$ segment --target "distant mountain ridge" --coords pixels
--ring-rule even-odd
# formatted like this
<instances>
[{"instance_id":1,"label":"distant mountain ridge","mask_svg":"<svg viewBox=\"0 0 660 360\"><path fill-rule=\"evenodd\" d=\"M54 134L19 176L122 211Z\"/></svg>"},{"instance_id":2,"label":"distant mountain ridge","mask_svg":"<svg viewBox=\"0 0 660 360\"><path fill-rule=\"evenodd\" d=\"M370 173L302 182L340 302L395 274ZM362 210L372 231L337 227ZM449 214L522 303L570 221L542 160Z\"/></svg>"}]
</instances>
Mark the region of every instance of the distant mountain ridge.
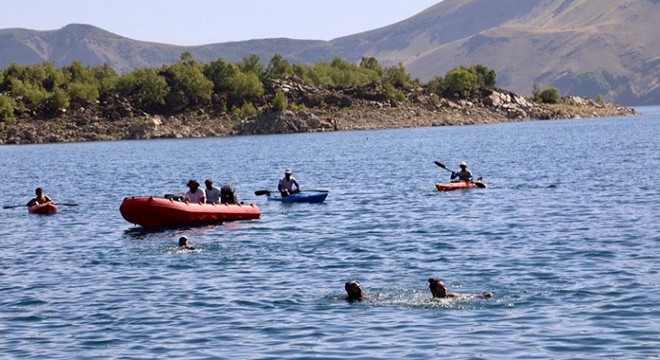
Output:
<instances>
[{"instance_id":1,"label":"distant mountain ridge","mask_svg":"<svg viewBox=\"0 0 660 360\"><path fill-rule=\"evenodd\" d=\"M364 56L375 56L382 64L389 65L401 62L414 75L427 80L459 65L485 64L498 72L498 86L529 95L534 83L558 86L563 94L593 97L601 94L606 100L635 105L660 104L660 42L656 40L660 18L660 0L496 0L445 0L410 18L382 28L329 41L278 39L264 39L187 47L136 41L87 25L70 25L55 31L36 31L21 29L0 29L0 67L4 68L13 61L24 64L51 61L60 67L77 59L88 65L108 63L120 72L146 66L154 67L177 61L181 52L190 50L199 61L210 61L222 57L234 62L249 54L256 54L266 61L278 52L291 61L310 63L338 56L355 61Z\"/></svg>"}]
</instances>

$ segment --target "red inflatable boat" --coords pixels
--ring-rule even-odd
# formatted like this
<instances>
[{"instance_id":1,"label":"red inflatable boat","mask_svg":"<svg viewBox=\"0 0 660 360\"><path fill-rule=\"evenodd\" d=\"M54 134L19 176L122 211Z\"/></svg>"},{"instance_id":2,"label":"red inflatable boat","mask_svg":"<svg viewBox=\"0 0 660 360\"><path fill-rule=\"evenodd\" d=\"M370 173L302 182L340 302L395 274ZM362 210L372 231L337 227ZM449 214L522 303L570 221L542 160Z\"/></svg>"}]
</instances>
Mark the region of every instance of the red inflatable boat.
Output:
<instances>
[{"instance_id":1,"label":"red inflatable boat","mask_svg":"<svg viewBox=\"0 0 660 360\"><path fill-rule=\"evenodd\" d=\"M256 219L260 217L260 209L253 204L202 204L176 201L172 199L158 198L159 197L125 197L120 207L120 211L124 219L131 223L137 224L147 228L185 224L206 223L241 220Z\"/></svg>"},{"instance_id":2,"label":"red inflatable boat","mask_svg":"<svg viewBox=\"0 0 660 360\"><path fill-rule=\"evenodd\" d=\"M40 214L48 214L53 213L57 211L57 206L52 202L48 202L46 203L33 205L28 207L28 211L31 213Z\"/></svg>"}]
</instances>

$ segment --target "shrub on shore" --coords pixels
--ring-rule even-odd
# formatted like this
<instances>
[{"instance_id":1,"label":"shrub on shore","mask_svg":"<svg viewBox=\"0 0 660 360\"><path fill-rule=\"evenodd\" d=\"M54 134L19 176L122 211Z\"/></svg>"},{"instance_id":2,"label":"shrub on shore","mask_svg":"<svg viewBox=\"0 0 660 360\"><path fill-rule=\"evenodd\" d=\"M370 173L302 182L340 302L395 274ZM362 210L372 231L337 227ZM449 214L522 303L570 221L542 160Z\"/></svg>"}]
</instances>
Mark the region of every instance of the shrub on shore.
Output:
<instances>
[{"instance_id":1,"label":"shrub on shore","mask_svg":"<svg viewBox=\"0 0 660 360\"><path fill-rule=\"evenodd\" d=\"M312 65L292 63L277 53L265 65L257 55L251 55L234 64L221 58L205 64L196 61L190 52L183 52L178 62L158 68L141 68L119 75L107 64L100 66L85 66L79 61L74 61L71 65L58 68L49 62L31 65L21 65L14 63L0 71L0 93L5 94L3 117L20 116L26 113L48 115L70 108L76 109L97 102L114 103L116 99L125 99L136 110L158 113L174 113L182 111L191 106L211 106L217 109L239 109L240 114L249 113L268 106L265 94L267 85L276 80L291 78L308 85L345 88L365 86L371 84L387 98L406 102L405 91L421 85L430 92L448 97L468 97L481 88L495 86L496 72L482 65L450 69L444 77L435 77L427 84L421 84L409 74L401 63L384 68L374 57L363 57L359 63L354 63L336 56L331 62L321 61ZM275 89L267 88L274 100L271 107L282 110L288 108L288 98ZM13 102L9 112L9 98Z\"/></svg>"}]
</instances>

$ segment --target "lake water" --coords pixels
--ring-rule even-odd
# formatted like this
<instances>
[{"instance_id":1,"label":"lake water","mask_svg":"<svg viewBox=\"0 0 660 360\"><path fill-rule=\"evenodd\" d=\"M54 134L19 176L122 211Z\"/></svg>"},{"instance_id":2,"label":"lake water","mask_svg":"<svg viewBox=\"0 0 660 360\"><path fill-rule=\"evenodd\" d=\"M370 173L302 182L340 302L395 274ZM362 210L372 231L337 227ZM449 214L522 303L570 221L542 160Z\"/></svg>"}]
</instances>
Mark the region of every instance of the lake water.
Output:
<instances>
[{"instance_id":1,"label":"lake water","mask_svg":"<svg viewBox=\"0 0 660 360\"><path fill-rule=\"evenodd\" d=\"M80 143L0 147L2 205L25 204L39 185L56 201L80 203L49 216L31 215L23 208L0 210L0 358L70 359L77 358L155 359L160 358L220 359L225 358L411 358L658 358L660 353L660 190L660 107L649 107L638 117L549 121L454 127L195 139ZM257 203L263 212L260 220L211 226L145 232L123 220L118 210L123 196L174 193L184 190L189 177L235 183L240 200ZM279 204L254 195L256 189L274 189L285 168L290 166L303 188L330 190L326 204ZM448 172L433 165L435 159L454 167L465 159L476 176L483 176L489 189L438 193L433 183L450 178ZM432 301L426 280L432 276L441 278L453 292L493 291L494 299ZM359 279L369 300L350 304L341 299L345 281ZM180 235L187 235L197 251L178 251L175 245Z\"/></svg>"}]
</instances>

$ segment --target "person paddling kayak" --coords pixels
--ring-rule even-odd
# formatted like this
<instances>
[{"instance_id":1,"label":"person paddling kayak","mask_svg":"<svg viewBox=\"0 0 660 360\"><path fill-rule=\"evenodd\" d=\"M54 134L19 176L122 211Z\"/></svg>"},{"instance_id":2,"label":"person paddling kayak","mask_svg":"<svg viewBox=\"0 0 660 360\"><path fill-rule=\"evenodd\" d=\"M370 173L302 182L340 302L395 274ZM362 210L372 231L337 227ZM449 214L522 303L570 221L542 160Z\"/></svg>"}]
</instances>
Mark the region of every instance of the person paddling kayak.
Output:
<instances>
[{"instance_id":1,"label":"person paddling kayak","mask_svg":"<svg viewBox=\"0 0 660 360\"><path fill-rule=\"evenodd\" d=\"M293 193L300 192L299 186L296 180L292 175L292 169L287 168L284 174L285 174L283 178L279 180L278 187L278 191L280 191L282 197L286 197ZM295 185L295 190L294 188Z\"/></svg>"},{"instance_id":2,"label":"person paddling kayak","mask_svg":"<svg viewBox=\"0 0 660 360\"><path fill-rule=\"evenodd\" d=\"M462 181L470 181L472 177L472 172L467 168L467 164L466 161L462 161L459 165L459 166L462 170L458 172L452 172L451 176L451 180L453 180L457 178Z\"/></svg>"},{"instance_id":3,"label":"person paddling kayak","mask_svg":"<svg viewBox=\"0 0 660 360\"><path fill-rule=\"evenodd\" d=\"M52 204L53 200L50 197L44 194L43 195L43 191L41 187L37 187L35 191L36 197L32 198L26 205L31 206L48 203L51 202Z\"/></svg>"}]
</instances>

